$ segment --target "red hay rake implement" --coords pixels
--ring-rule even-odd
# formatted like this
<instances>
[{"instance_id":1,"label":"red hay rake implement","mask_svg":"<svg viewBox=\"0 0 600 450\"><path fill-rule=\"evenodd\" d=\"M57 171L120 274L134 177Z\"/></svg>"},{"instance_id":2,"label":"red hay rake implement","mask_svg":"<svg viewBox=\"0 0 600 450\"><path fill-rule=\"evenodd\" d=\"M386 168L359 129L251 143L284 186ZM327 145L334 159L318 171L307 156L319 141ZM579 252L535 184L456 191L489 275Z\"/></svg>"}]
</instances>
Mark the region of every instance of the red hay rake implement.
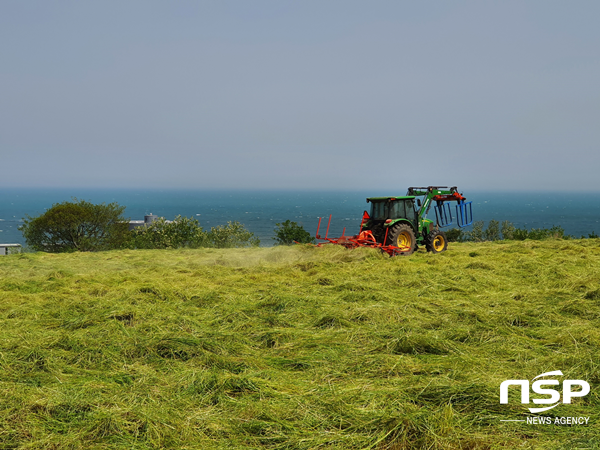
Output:
<instances>
[{"instance_id":1,"label":"red hay rake implement","mask_svg":"<svg viewBox=\"0 0 600 450\"><path fill-rule=\"evenodd\" d=\"M322 217L319 217L319 220L315 239L325 241L316 244L317 247L321 247L327 244L333 244L340 245L346 248L351 249L363 247L377 248L391 256L402 255L410 251L410 247L406 246L402 247L398 247L393 245L386 245L387 241L387 233L390 229L386 229L386 233L384 243L378 243L371 231L361 231L358 235L350 236L346 236L345 233L346 228L344 227L342 232L342 236L338 238L329 238L328 235L332 216L330 214L325 236L321 237L319 233ZM361 230L363 224L371 218L366 211L364 212L361 224Z\"/></svg>"}]
</instances>

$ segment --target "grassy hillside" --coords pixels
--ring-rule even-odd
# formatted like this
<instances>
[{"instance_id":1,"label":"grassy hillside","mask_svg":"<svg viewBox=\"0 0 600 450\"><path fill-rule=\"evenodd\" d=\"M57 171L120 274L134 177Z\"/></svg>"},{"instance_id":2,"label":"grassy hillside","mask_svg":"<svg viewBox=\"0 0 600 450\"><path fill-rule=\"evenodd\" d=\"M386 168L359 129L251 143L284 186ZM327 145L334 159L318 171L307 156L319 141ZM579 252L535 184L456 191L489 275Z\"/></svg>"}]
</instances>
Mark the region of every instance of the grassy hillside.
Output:
<instances>
[{"instance_id":1,"label":"grassy hillside","mask_svg":"<svg viewBox=\"0 0 600 450\"><path fill-rule=\"evenodd\" d=\"M449 251L436 256L421 251L410 257L387 258L372 250L303 247L218 250L123 251L89 254L28 254L0 257L0 448L169 448L378 449L599 448L600 369L600 239L591 240L451 244ZM551 370L562 370L566 378L588 380L591 394L550 410L545 416L590 416L588 426L529 425L500 419L525 419L527 410L513 395L510 405L499 405L499 384L506 379L529 379Z\"/></svg>"}]
</instances>

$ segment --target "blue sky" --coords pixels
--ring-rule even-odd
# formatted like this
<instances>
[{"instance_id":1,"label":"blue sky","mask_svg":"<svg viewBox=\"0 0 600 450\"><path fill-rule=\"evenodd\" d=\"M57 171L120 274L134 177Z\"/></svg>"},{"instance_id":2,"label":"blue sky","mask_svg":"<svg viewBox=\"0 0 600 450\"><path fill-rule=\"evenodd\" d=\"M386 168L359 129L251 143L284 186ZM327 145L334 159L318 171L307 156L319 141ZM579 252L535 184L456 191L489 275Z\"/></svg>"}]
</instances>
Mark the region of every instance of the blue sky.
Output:
<instances>
[{"instance_id":1,"label":"blue sky","mask_svg":"<svg viewBox=\"0 0 600 450\"><path fill-rule=\"evenodd\" d=\"M396 189L412 185L446 184L481 190L599 190L597 173L600 166L600 2L505 1L499 2L465 1L198 1L1 1L0 10L0 187L124 187L290 189Z\"/></svg>"}]
</instances>

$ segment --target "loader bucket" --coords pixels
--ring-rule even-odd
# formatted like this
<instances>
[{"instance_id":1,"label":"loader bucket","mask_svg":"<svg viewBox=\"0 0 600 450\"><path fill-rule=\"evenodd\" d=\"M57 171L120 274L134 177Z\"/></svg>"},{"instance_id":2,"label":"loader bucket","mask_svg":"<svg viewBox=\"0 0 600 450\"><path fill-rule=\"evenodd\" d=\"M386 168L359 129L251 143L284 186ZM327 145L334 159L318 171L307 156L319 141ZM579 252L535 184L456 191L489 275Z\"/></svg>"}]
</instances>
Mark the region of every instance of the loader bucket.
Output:
<instances>
[{"instance_id":1,"label":"loader bucket","mask_svg":"<svg viewBox=\"0 0 600 450\"><path fill-rule=\"evenodd\" d=\"M451 212L450 204L446 203L440 203L434 207L436 218L436 222L439 227L445 227L451 225L453 220Z\"/></svg>"},{"instance_id":2,"label":"loader bucket","mask_svg":"<svg viewBox=\"0 0 600 450\"><path fill-rule=\"evenodd\" d=\"M472 203L470 200L469 202L459 201L456 206L457 220L457 224L460 228L468 226L472 224Z\"/></svg>"}]
</instances>

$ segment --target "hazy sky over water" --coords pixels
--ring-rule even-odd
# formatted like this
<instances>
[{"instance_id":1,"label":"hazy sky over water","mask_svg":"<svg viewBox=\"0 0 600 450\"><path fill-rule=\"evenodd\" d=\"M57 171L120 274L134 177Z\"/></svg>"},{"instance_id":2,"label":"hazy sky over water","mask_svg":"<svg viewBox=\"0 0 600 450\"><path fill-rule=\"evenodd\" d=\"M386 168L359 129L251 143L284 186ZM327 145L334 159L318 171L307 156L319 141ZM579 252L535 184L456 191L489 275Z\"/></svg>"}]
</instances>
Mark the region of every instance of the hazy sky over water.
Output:
<instances>
[{"instance_id":1,"label":"hazy sky over water","mask_svg":"<svg viewBox=\"0 0 600 450\"><path fill-rule=\"evenodd\" d=\"M509 1L275 1L27 1L3 0L0 6L0 186L219 188L404 189L407 185L451 184L467 189L599 189L600 144L600 1Z\"/></svg>"}]
</instances>

